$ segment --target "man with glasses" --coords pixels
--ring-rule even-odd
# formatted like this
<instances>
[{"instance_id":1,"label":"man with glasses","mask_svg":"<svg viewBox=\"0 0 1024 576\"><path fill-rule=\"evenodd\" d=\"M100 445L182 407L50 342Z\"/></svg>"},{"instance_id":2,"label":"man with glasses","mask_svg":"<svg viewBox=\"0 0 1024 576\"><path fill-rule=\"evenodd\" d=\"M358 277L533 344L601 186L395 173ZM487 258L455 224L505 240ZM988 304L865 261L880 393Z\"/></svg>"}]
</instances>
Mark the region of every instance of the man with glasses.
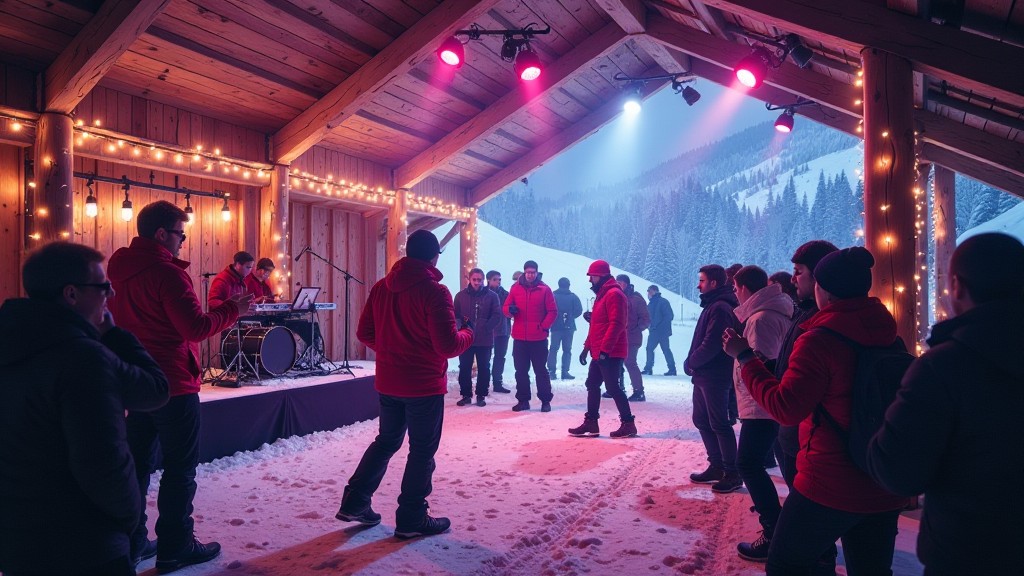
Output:
<instances>
[{"instance_id":1,"label":"man with glasses","mask_svg":"<svg viewBox=\"0 0 1024 576\"><path fill-rule=\"evenodd\" d=\"M252 271L244 280L246 291L253 295L256 303L270 303L275 302L277 297L268 283L275 267L271 259L267 258L261 258Z\"/></svg>"},{"instance_id":2,"label":"man with glasses","mask_svg":"<svg viewBox=\"0 0 1024 576\"><path fill-rule=\"evenodd\" d=\"M125 436L125 410L158 410L168 399L168 379L134 336L115 325L105 303L113 291L103 272L104 254L86 246L56 241L41 248L27 258L21 274L27 298L9 298L0 309L0 457L0 570L6 575L42 574L127 576L136 574L128 537L139 520L141 502L133 462Z\"/></svg>"},{"instance_id":3,"label":"man with glasses","mask_svg":"<svg viewBox=\"0 0 1024 576\"><path fill-rule=\"evenodd\" d=\"M135 463L141 502L140 518L132 538L132 555L144 558L157 555L157 570L164 572L211 560L220 553L220 545L216 543L202 544L194 537L192 516L200 429L199 393L201 368L198 359L198 343L233 325L240 314L249 311L253 296L240 294L231 297L204 314L187 269L189 263L178 258L185 238L184 226L188 219L185 212L170 202L159 201L142 208L137 219L138 234L128 247L117 250L109 259L108 274L117 293L108 303L116 323L134 333L168 376L171 398L163 408L150 411L130 410L127 419L128 440ZM145 500L158 448L162 453L163 472L157 504L159 515L156 525L157 543L148 541Z\"/></svg>"}]
</instances>

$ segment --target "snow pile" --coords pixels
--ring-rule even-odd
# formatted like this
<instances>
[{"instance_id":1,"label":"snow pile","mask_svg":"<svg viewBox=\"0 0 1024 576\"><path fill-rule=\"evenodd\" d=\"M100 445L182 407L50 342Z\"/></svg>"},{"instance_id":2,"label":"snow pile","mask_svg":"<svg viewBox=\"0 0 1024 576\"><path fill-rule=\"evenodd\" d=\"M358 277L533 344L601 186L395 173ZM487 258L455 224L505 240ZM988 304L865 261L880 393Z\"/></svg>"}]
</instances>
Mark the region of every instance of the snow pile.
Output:
<instances>
[{"instance_id":1,"label":"snow pile","mask_svg":"<svg viewBox=\"0 0 1024 576\"><path fill-rule=\"evenodd\" d=\"M1024 243L1024 203L1020 203L1009 210L989 221L966 231L957 238L958 243L965 239L977 234L989 232L998 232L1007 234L1015 237Z\"/></svg>"}]
</instances>

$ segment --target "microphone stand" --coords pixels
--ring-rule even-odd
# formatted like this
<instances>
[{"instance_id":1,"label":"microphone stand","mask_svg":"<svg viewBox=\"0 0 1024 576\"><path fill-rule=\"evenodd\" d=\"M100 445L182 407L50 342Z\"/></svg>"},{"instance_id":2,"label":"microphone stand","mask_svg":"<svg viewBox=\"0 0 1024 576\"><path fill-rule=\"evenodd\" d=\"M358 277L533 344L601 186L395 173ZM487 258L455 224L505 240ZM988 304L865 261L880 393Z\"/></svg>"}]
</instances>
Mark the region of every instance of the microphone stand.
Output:
<instances>
[{"instance_id":1,"label":"microphone stand","mask_svg":"<svg viewBox=\"0 0 1024 576\"><path fill-rule=\"evenodd\" d=\"M349 273L307 247L305 251L315 257L319 259L343 275L345 282L345 309L343 362L336 370L341 373L347 373L354 377L353 369L361 369L361 367L350 365L349 360L349 320L350 298L350 289L349 280L354 281L361 285L365 285L364 282L356 278Z\"/></svg>"}]
</instances>

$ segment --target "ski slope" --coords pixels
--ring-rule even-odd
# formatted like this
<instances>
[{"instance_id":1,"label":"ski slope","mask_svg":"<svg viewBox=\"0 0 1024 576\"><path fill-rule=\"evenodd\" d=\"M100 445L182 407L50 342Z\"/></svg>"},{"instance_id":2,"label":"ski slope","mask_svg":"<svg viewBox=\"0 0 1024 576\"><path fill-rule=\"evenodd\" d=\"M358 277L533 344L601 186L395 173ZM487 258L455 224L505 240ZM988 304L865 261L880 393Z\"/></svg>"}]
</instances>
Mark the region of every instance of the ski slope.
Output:
<instances>
[{"instance_id":1,"label":"ski slope","mask_svg":"<svg viewBox=\"0 0 1024 576\"><path fill-rule=\"evenodd\" d=\"M986 223L980 225L966 231L957 238L958 243L965 239L977 234L989 232L1001 232L1015 237L1024 243L1024 203L1021 203Z\"/></svg>"},{"instance_id":2,"label":"ski slope","mask_svg":"<svg viewBox=\"0 0 1024 576\"><path fill-rule=\"evenodd\" d=\"M813 205L817 189L819 175L823 170L827 178L834 178L841 172L845 172L852 188L856 187L857 180L861 178L864 154L862 142L857 146L820 157L807 163L809 170L794 177L798 202L806 195L808 206ZM775 185L769 188L749 189L738 193L738 205L748 207L752 213L759 209L763 212L771 196L779 196L793 174L793 168L780 174ZM767 171L773 164L777 163L777 158L772 158L740 174L749 175L759 169Z\"/></svg>"}]
</instances>

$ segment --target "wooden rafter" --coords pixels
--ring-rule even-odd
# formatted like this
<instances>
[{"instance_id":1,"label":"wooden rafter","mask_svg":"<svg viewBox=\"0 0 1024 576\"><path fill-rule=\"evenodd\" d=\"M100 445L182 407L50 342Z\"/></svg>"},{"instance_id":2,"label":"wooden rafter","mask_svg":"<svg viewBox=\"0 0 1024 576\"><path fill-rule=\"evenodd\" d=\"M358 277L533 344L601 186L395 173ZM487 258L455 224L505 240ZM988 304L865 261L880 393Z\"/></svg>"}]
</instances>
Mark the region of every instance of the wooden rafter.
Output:
<instances>
[{"instance_id":1,"label":"wooden rafter","mask_svg":"<svg viewBox=\"0 0 1024 576\"><path fill-rule=\"evenodd\" d=\"M622 113L621 103L614 100L607 103L528 152L504 169L472 188L469 195L471 205L479 206L488 201L514 182L535 170L553 158L589 136ZM667 85L668 81L653 81L646 84L641 91L642 98L646 98Z\"/></svg>"},{"instance_id":2,"label":"wooden rafter","mask_svg":"<svg viewBox=\"0 0 1024 576\"><path fill-rule=\"evenodd\" d=\"M944 167L948 169L1019 197L1024 198L1024 178L989 165L981 163L951 150L926 142L921 147L920 156L927 161Z\"/></svg>"},{"instance_id":3,"label":"wooden rafter","mask_svg":"<svg viewBox=\"0 0 1024 576\"><path fill-rule=\"evenodd\" d=\"M626 33L632 35L637 44L653 58L666 73L684 73L689 71L689 60L687 55L678 52L653 41L643 34L646 30L646 7L641 0L598 0L598 4Z\"/></svg>"},{"instance_id":4,"label":"wooden rafter","mask_svg":"<svg viewBox=\"0 0 1024 576\"><path fill-rule=\"evenodd\" d=\"M498 0L445 0L336 87L277 132L273 138L273 155L276 163L289 163L323 139L328 133L378 95L394 80L411 71L425 59L432 57L438 44L457 30L466 26L489 10Z\"/></svg>"},{"instance_id":5,"label":"wooden rafter","mask_svg":"<svg viewBox=\"0 0 1024 576\"><path fill-rule=\"evenodd\" d=\"M47 69L44 74L44 102L46 111L70 114L75 108L115 64L116 62L143 33L164 9L171 0L106 0L96 13Z\"/></svg>"},{"instance_id":6,"label":"wooden rafter","mask_svg":"<svg viewBox=\"0 0 1024 576\"><path fill-rule=\"evenodd\" d=\"M915 121L917 122L918 140L931 143L938 147L945 148L973 160L1024 178L1024 143L1009 140L924 110L915 110Z\"/></svg>"},{"instance_id":7,"label":"wooden rafter","mask_svg":"<svg viewBox=\"0 0 1024 576\"><path fill-rule=\"evenodd\" d=\"M704 0L705 4L808 38L856 53L866 47L877 48L910 60L915 71L947 80L964 88L992 96L1009 103L1024 104L1024 75L1008 73L1007 66L1024 61L1024 48L949 27L942 26L880 6L859 0Z\"/></svg>"},{"instance_id":8,"label":"wooden rafter","mask_svg":"<svg viewBox=\"0 0 1024 576\"><path fill-rule=\"evenodd\" d=\"M465 151L476 141L493 133L510 119L515 114L571 80L581 67L608 54L627 38L622 29L615 23L609 23L589 37L565 55L546 67L544 74L531 85L519 85L489 107L395 170L395 184L397 188L410 188L447 164L452 158Z\"/></svg>"}]
</instances>

